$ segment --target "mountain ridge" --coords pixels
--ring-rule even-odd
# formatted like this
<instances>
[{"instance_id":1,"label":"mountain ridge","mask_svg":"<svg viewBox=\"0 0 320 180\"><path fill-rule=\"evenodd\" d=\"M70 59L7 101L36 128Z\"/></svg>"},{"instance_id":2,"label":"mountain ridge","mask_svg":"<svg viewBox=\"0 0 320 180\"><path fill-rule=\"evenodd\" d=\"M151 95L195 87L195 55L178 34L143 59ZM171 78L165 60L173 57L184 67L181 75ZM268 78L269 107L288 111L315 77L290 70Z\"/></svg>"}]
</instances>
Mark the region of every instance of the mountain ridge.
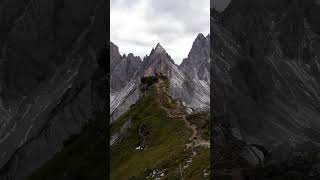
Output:
<instances>
[{"instance_id":1,"label":"mountain ridge","mask_svg":"<svg viewBox=\"0 0 320 180\"><path fill-rule=\"evenodd\" d=\"M197 78L193 75L186 75L192 72L185 72L180 69L178 65L175 64L173 60L159 42L157 45L151 50L150 54L145 57L139 67L134 77L128 82L126 87L122 88L122 90L116 93L111 93L111 104L110 114L112 118L112 122L127 110L131 104L138 100L141 95L138 88L137 89L141 77L148 76L152 76L158 74L162 74L168 77L170 81L169 94L175 98L188 106L194 110L208 110L209 106L209 81L208 74L209 62L202 61L202 59L209 60L209 53L198 53L198 56L188 61L201 61L198 63L190 63L190 65L186 65L186 67L197 65L198 73L205 72L204 78ZM207 46L202 46L196 47L196 46L191 49L200 48L210 48ZM205 39L205 45L209 39L209 35ZM198 39L196 42L202 41ZM113 74L111 74L112 79Z\"/></svg>"},{"instance_id":2,"label":"mountain ridge","mask_svg":"<svg viewBox=\"0 0 320 180\"><path fill-rule=\"evenodd\" d=\"M178 178L182 175L175 170L180 166L184 167L184 177L192 179L192 177L198 179L208 177L209 157L209 145L208 140L204 140L203 133L199 133L206 127L193 125L187 117L186 107L180 104L169 95L169 81L167 77L162 75L156 76L148 76L141 79L140 87L144 93L135 104L132 105L129 110L111 125L111 179L120 179L135 178L140 179L161 177L165 177L169 179ZM208 118L197 123L201 124L202 121L207 122Z\"/></svg>"}]
</instances>

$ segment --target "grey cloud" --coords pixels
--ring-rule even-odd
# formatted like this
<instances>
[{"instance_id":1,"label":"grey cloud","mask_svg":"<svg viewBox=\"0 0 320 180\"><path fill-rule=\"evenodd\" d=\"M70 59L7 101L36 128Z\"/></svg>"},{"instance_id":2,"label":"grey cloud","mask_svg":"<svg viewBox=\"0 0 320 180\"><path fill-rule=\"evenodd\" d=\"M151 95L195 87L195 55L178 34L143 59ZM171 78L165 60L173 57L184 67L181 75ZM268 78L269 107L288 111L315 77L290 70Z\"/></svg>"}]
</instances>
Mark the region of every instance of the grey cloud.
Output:
<instances>
[{"instance_id":1,"label":"grey cloud","mask_svg":"<svg viewBox=\"0 0 320 180\"><path fill-rule=\"evenodd\" d=\"M154 20L163 18L167 18L169 23L174 20L178 21L183 22L184 27L184 31L187 32L191 30L192 32L197 31L203 30L201 28L195 29L197 27L202 27L205 23L205 26L209 24L209 18L203 18L208 16L209 12L209 5L210 5L208 0L160 0L162 1L156 0L150 0L149 7L146 12L149 20ZM206 2L208 3L199 3L199 1Z\"/></svg>"},{"instance_id":2,"label":"grey cloud","mask_svg":"<svg viewBox=\"0 0 320 180\"><path fill-rule=\"evenodd\" d=\"M127 39L129 40L124 40L124 42L131 43L139 46L148 47L153 46L153 44L148 42L144 42L140 40L134 39Z\"/></svg>"},{"instance_id":3,"label":"grey cloud","mask_svg":"<svg viewBox=\"0 0 320 180\"><path fill-rule=\"evenodd\" d=\"M134 34L139 32L132 32L132 36L123 38L121 34L122 31L121 26L115 30L111 39L115 39L123 44L126 43L139 47L141 49L142 46L151 48L155 46L157 42L159 42L167 47L169 52L172 57L178 57L180 62L184 56L186 57L194 39L198 33L209 33L210 15L210 4L209 0L134 0L136 1L128 0L111 0L111 11L123 12L122 11L137 13L141 13L141 21L146 23L140 28L146 36L142 39ZM181 43L177 41L182 38L191 39L186 41L189 44L182 43L186 47L181 47ZM181 48L186 50L177 52L173 49L181 49ZM128 23L124 21L123 24ZM147 55L149 52L145 52ZM151 36L153 37L150 41Z\"/></svg>"},{"instance_id":4,"label":"grey cloud","mask_svg":"<svg viewBox=\"0 0 320 180\"><path fill-rule=\"evenodd\" d=\"M146 39L136 38L138 37L133 36L129 38L123 38L119 37L119 35L115 36L114 35L113 39L118 42L121 41L123 43L129 44L133 44L137 46L147 47L151 47L155 45L154 44L150 42L146 41Z\"/></svg>"},{"instance_id":5,"label":"grey cloud","mask_svg":"<svg viewBox=\"0 0 320 180\"><path fill-rule=\"evenodd\" d=\"M181 32L181 26L183 27L180 22L171 23L167 21L159 20L161 21L156 21L154 22L150 21L150 24L147 30L152 33L158 34L162 34L175 33Z\"/></svg>"}]
</instances>

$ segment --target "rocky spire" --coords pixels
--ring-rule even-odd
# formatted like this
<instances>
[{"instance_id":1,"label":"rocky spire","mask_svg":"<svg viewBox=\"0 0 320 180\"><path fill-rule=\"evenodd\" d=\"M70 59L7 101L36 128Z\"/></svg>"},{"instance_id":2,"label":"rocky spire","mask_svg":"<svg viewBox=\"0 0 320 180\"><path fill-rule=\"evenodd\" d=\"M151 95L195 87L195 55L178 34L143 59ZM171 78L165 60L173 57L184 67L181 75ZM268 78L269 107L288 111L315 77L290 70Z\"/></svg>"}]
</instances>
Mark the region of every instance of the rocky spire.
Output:
<instances>
[{"instance_id":1,"label":"rocky spire","mask_svg":"<svg viewBox=\"0 0 320 180\"><path fill-rule=\"evenodd\" d=\"M119 91L121 89L126 86L129 81L133 78L136 72L139 69L142 62L140 57L138 56L134 56L134 53L129 53L126 57L125 55L121 56L120 56L118 47L114 44L110 43L111 48L110 53L111 63L111 73L110 86L111 86L110 90L113 92Z\"/></svg>"},{"instance_id":2,"label":"rocky spire","mask_svg":"<svg viewBox=\"0 0 320 180\"><path fill-rule=\"evenodd\" d=\"M179 69L180 69L186 73L189 77L194 78L198 78L202 80L205 80L209 82L210 77L209 76L209 57L210 39L208 34L206 38L202 33L199 33L194 41L191 49L188 55L188 58L185 58L181 64L180 63Z\"/></svg>"},{"instance_id":3,"label":"rocky spire","mask_svg":"<svg viewBox=\"0 0 320 180\"><path fill-rule=\"evenodd\" d=\"M122 58L122 56L120 54L118 46L117 46L112 42L110 42L110 71L112 72L114 69L120 62Z\"/></svg>"},{"instance_id":4,"label":"rocky spire","mask_svg":"<svg viewBox=\"0 0 320 180\"><path fill-rule=\"evenodd\" d=\"M157 43L156 47L155 48L155 52L158 53L166 53L165 49L159 44L161 43Z\"/></svg>"}]
</instances>

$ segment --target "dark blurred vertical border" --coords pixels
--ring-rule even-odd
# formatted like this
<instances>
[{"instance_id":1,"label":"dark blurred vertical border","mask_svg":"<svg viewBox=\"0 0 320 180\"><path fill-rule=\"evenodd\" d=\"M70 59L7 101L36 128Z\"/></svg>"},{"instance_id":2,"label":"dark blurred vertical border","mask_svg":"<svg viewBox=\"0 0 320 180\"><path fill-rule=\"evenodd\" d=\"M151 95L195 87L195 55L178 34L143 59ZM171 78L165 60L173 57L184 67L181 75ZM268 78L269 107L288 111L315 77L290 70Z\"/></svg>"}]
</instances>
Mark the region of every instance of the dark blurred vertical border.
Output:
<instances>
[{"instance_id":1,"label":"dark blurred vertical border","mask_svg":"<svg viewBox=\"0 0 320 180\"><path fill-rule=\"evenodd\" d=\"M106 43L107 49L107 62L105 67L106 67L107 76L106 101L105 112L104 114L106 117L108 125L107 132L107 138L108 136L107 143L107 176L108 174L107 179L109 180L110 178L110 136L111 138L110 131L110 0L106 0L106 14L107 20L106 24L107 30L107 39Z\"/></svg>"},{"instance_id":2,"label":"dark blurred vertical border","mask_svg":"<svg viewBox=\"0 0 320 180\"><path fill-rule=\"evenodd\" d=\"M6 80L13 84L7 87L8 91L12 89L20 90L12 85L17 86L21 83L25 83L23 87L29 92L33 90L28 83L33 82L34 76L40 81L44 81L49 79L53 73L46 69L40 66L35 66L33 61L40 59L44 67L49 66L54 63L60 65L64 63L80 57L84 54L87 46L95 50L94 58L97 62L99 66L93 73L92 77L86 77L86 72L91 70L89 65L81 63L84 74L79 78L83 81L76 82L75 87L69 88L56 106L48 116L48 121L54 118L54 113L60 113L59 121L66 122L67 127L67 118L63 108L67 103L71 103L74 97L77 97L79 91L90 81L91 89L96 90L97 94L87 94L91 101L84 102L85 105L94 107L96 116L89 120L84 126L80 134L71 134L70 137L63 142L64 148L42 164L39 168L33 170L34 166L38 165L42 154L48 147L39 147L29 150L28 156L25 155L27 151L22 146L17 148L13 155L0 170L0 179L29 179L34 180L39 179L43 180L50 179L72 180L89 179L96 180L109 179L109 100L109 47L110 35L109 31L110 27L110 0L98 0L96 5L96 10L92 16L94 20L90 25L90 30L84 29L84 35L77 39L69 36L74 35L74 31L79 31L78 26L86 25L81 17L75 21L73 16L80 15L79 10L87 5L90 1L50 1L52 2L43 1L38 4L31 1L1 1L0 14L0 27L1 35L0 46L2 47L3 39L8 39L14 42L8 54L14 57L8 57L10 63L3 64L6 69L4 73L11 75L12 79ZM17 28L11 31L7 26L11 26L14 18L10 17L16 14L27 2L34 6L31 10L39 10L28 16L23 16L37 22L23 28ZM59 24L54 24L56 19L41 19L39 13L44 13L47 9L56 11L56 7L50 6L55 3L68 3L68 10L63 14L59 14L63 19L72 20ZM48 49L52 50L54 46L63 50L53 55L57 58L48 57L47 51L39 52L30 52L28 51L48 45ZM55 29L53 37L45 36L46 30L53 31L52 29L33 29L31 28L47 25L43 23L52 23ZM22 145L24 146L32 145L32 141L41 135L42 131L34 134L31 140ZM78 158L73 163L77 168L65 162L72 157ZM83 177L85 173L92 175L100 175L97 178ZM33 41L33 37L36 32L40 34L37 41ZM77 44L80 40L84 42L76 49L73 44ZM95 171L81 173L84 168ZM41 54L45 57L35 57L37 53ZM96 163L99 163L99 168L94 170ZM29 154L36 154L37 158L33 158ZM51 136L59 136L59 131L53 135ZM45 73L36 76L39 71ZM100 101L94 104L92 99ZM14 96L19 93L10 92ZM96 139L103 137L103 140L99 141ZM55 87L51 87L51 91L55 90ZM77 163L79 159L82 159L81 163ZM59 40L57 37L58 32L60 35ZM18 34L21 33L21 36L13 36ZM93 162L98 158L99 162ZM20 160L24 158L24 162ZM54 12L55 15L59 13ZM49 154L52 152L45 152Z\"/></svg>"},{"instance_id":3,"label":"dark blurred vertical border","mask_svg":"<svg viewBox=\"0 0 320 180\"><path fill-rule=\"evenodd\" d=\"M253 180L268 179L320 179L319 163L320 159L319 144L319 100L311 97L319 95L319 67L314 66L319 60L316 55L319 51L319 39L320 30L319 22L320 2L313 0L231 0L230 5L226 4L229 0L211 0L210 19L210 100L210 171L211 179L217 180L224 179L248 179ZM311 94L305 95L310 84L316 89L309 90ZM300 79L302 72L306 78ZM294 89L294 93L289 92Z\"/></svg>"}]
</instances>

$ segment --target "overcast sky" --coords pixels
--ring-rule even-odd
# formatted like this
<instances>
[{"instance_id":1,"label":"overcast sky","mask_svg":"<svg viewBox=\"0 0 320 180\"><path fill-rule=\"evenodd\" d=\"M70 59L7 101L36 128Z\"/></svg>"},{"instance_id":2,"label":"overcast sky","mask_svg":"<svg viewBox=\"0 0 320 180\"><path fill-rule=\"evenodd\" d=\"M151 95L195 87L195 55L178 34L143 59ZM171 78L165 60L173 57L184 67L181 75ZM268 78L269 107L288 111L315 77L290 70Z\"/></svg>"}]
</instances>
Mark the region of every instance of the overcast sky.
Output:
<instances>
[{"instance_id":1,"label":"overcast sky","mask_svg":"<svg viewBox=\"0 0 320 180\"><path fill-rule=\"evenodd\" d=\"M120 53L124 53L127 54L131 52L138 55L142 58L146 55L150 53L151 49L159 42L166 50L177 64L180 64L184 58L186 58L198 33L202 33L206 36L210 30L210 0L111 0L111 15L110 19L111 25L111 41L119 47Z\"/></svg>"}]
</instances>

